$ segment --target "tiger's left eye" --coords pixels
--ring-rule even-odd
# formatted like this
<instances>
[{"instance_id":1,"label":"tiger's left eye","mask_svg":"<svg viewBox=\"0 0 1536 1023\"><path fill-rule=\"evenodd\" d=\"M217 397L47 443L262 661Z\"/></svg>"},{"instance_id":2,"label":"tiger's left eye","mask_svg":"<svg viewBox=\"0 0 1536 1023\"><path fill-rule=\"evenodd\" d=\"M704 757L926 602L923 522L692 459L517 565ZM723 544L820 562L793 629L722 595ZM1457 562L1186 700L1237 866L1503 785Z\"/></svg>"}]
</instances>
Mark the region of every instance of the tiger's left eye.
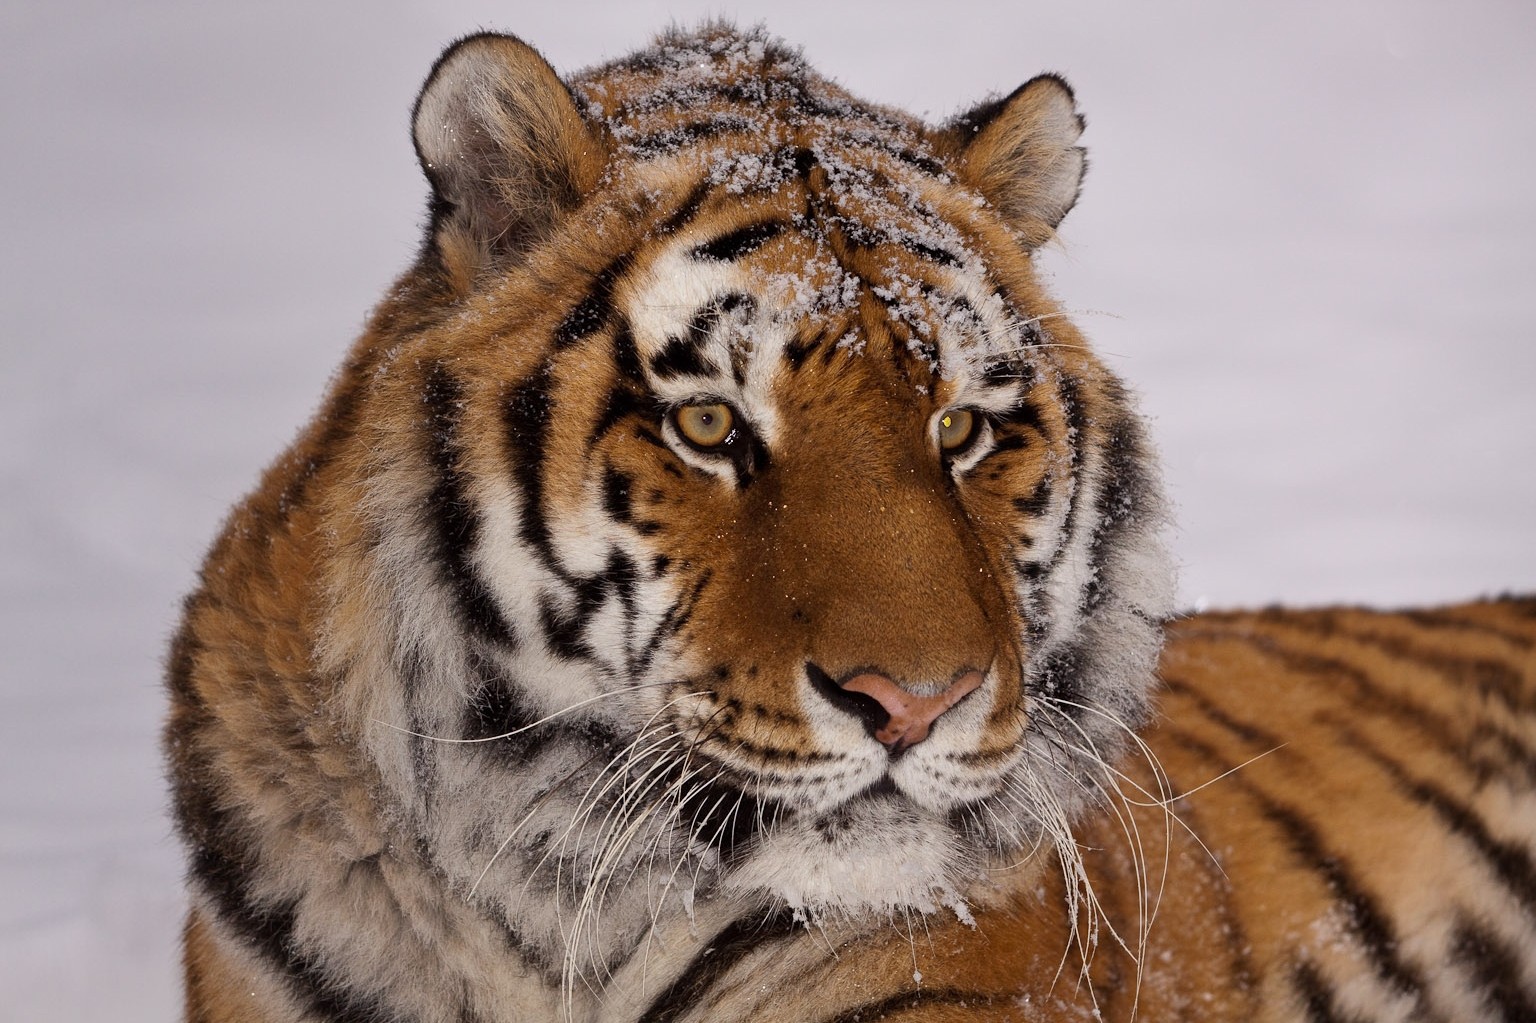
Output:
<instances>
[{"instance_id":1,"label":"tiger's left eye","mask_svg":"<svg viewBox=\"0 0 1536 1023\"><path fill-rule=\"evenodd\" d=\"M734 430L734 417L729 406L722 403L683 406L673 413L676 428L683 438L696 447L703 449L718 448L729 440Z\"/></svg>"},{"instance_id":2,"label":"tiger's left eye","mask_svg":"<svg viewBox=\"0 0 1536 1023\"><path fill-rule=\"evenodd\" d=\"M948 453L957 452L965 447L974 437L978 423L976 415L972 411L961 409L953 409L941 414L938 424L938 440L941 451Z\"/></svg>"}]
</instances>

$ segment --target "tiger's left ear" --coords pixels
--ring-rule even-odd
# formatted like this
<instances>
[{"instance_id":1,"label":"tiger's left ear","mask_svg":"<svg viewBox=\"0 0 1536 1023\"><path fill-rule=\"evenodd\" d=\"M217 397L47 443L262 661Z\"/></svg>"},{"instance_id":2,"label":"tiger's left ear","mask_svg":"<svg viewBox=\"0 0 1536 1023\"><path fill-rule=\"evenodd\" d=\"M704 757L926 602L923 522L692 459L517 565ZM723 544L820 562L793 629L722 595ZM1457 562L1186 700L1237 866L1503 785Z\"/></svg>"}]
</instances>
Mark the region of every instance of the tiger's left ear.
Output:
<instances>
[{"instance_id":1,"label":"tiger's left ear","mask_svg":"<svg viewBox=\"0 0 1536 1023\"><path fill-rule=\"evenodd\" d=\"M955 118L935 135L934 142L960 181L976 189L999 210L1029 249L1045 244L1077 199L1086 164L1085 150L1076 144L1086 123L1076 108L1073 92L1063 79L1049 74L1034 78L1003 99L986 102Z\"/></svg>"}]
</instances>

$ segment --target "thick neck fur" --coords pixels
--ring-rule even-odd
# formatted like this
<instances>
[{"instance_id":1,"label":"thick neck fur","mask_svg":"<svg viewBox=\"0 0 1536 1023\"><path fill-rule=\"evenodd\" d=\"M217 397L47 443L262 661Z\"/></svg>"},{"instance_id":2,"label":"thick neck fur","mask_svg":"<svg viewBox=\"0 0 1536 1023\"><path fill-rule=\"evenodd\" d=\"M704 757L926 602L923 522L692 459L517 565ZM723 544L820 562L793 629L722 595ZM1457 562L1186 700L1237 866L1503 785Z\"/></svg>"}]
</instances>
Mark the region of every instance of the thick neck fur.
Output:
<instances>
[{"instance_id":1,"label":"thick neck fur","mask_svg":"<svg viewBox=\"0 0 1536 1023\"><path fill-rule=\"evenodd\" d=\"M210 559L180 647L188 662L240 681L214 704L191 668L170 740L192 834L211 858L200 891L210 907L243 902L250 927L282 917L288 954L321 994L424 1021L636 1017L708 942L746 920L833 938L910 926L913 915L961 922L1000 890L1032 885L1039 860L986 880L1043 838L1071 843L1066 827L1143 713L1169 593L1155 468L1121 388L1054 315L1013 235L951 179L916 121L855 102L763 37L713 31L665 38L655 49L580 77L573 85L613 152L600 192L520 263L473 274L432 248L377 312L317 419L234 516ZM587 401L598 420L619 402L626 344L658 393L678 361L665 346L724 293L750 298L715 316L693 356L718 370L736 405L756 418L771 465L792 464L781 369L811 322L844 324L822 342L840 359L887 360L917 403L945 394L999 394L1035 409L1029 428L1041 461L1017 465L1046 483L997 498L1010 515L1029 514L1030 545L1009 550L1000 533L965 532L977 620L1010 619L981 695L964 706L976 730L1022 728L996 801L964 815L943 801L878 797L822 813L794 791L746 787L697 749L726 719L728 685L702 650L723 631L689 634L684 614L713 615L706 556L669 556L635 509L649 485L621 461L641 449L561 432L561 412ZM789 225L772 244L828 247L836 273L763 284L769 275L744 271L729 290L703 221L735 202ZM780 724L740 734L780 745L863 734L832 711L797 722L795 697L781 695ZM923 347L917 321L950 324L961 295L987 344L1028 346L970 357L960 340ZM958 754L937 736L891 768L894 786L932 787ZM860 224L900 228L901 278ZM935 513L911 543L950 544ZM767 256L740 227L726 238L750 260ZM826 372L829 402L848 392L852 371ZM999 711L1010 685L1031 723ZM601 451L608 468L581 469L581 451ZM226 606L248 609L242 624L217 624ZM720 323L754 337L747 357ZM1018 378L984 378L1005 356ZM784 669L774 692L806 684ZM913 881L880 867L896 856Z\"/></svg>"}]
</instances>

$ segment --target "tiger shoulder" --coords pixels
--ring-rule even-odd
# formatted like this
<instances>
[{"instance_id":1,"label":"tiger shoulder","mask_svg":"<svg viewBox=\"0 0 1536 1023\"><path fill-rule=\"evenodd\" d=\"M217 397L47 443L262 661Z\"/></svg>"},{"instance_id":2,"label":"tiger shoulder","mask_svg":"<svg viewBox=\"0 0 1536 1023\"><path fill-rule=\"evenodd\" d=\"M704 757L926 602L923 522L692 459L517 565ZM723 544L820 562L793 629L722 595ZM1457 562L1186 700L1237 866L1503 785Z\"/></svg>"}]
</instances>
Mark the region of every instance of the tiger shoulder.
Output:
<instances>
[{"instance_id":1,"label":"tiger shoulder","mask_svg":"<svg viewBox=\"0 0 1536 1023\"><path fill-rule=\"evenodd\" d=\"M168 659L167 763L187 862L186 1019L195 1023L504 1023L533 1020L627 1023L1081 1020L1440 1020L1536 1018L1535 600L1515 597L1413 613L1335 609L1176 616L1160 469L1133 398L1043 286L1033 258L1076 202L1085 162L1076 99L1062 78L1046 74L937 126L855 98L766 33L710 24L567 79L518 38L482 33L452 45L431 70L413 113L413 139L431 195L418 258L377 307L314 419L233 512L206 560Z\"/></svg>"}]
</instances>

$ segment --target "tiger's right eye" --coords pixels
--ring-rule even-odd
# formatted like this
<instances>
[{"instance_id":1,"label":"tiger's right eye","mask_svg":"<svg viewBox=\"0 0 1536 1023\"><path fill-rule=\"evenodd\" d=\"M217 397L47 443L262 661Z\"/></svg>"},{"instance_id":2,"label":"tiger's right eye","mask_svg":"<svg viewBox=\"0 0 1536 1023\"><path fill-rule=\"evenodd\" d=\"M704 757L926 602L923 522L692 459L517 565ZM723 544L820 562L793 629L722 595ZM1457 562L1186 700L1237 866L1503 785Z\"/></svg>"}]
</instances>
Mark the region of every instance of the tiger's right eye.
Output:
<instances>
[{"instance_id":1,"label":"tiger's right eye","mask_svg":"<svg viewBox=\"0 0 1536 1023\"><path fill-rule=\"evenodd\" d=\"M721 403L682 406L673 412L673 420L678 432L689 444L706 451L723 448L735 433L734 416L729 406Z\"/></svg>"}]
</instances>

